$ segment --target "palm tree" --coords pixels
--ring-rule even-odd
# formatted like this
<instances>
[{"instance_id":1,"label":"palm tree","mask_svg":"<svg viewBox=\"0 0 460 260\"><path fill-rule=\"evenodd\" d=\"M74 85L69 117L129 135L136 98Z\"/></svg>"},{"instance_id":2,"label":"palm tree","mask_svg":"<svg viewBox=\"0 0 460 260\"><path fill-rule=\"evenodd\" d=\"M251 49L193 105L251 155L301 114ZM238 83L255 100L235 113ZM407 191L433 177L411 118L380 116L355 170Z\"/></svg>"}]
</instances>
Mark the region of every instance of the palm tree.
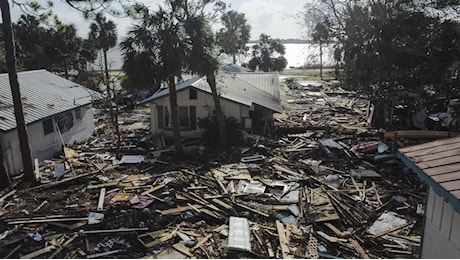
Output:
<instances>
[{"instance_id":1,"label":"palm tree","mask_svg":"<svg viewBox=\"0 0 460 260\"><path fill-rule=\"evenodd\" d=\"M109 72L107 54L108 50L116 46L117 41L117 37L116 26L113 21L107 20L105 16L101 13L97 13L94 19L95 22L90 24L90 30L88 40L92 42L97 49L101 50L103 57L103 61L104 71L105 77L102 77L106 85L107 96L107 100L109 108L112 126L115 128L115 133L117 142L116 157L119 158L120 156L120 145L121 141L119 128L118 121L118 106L116 106L116 112L113 111L112 100L116 94L114 89L111 89L111 84Z\"/></svg>"},{"instance_id":2,"label":"palm tree","mask_svg":"<svg viewBox=\"0 0 460 260\"><path fill-rule=\"evenodd\" d=\"M185 28L188 35L190 35L189 42L190 46L189 63L189 68L192 73L196 73L200 75L206 76L207 81L211 89L216 112L217 123L219 132L219 147L224 149L227 145L227 137L224 114L220 102L220 97L217 91L216 80L216 74L218 67L218 61L213 52L216 42L208 21L203 14L199 14L196 16L190 17L186 19L186 24Z\"/></svg>"},{"instance_id":3,"label":"palm tree","mask_svg":"<svg viewBox=\"0 0 460 260\"><path fill-rule=\"evenodd\" d=\"M183 148L180 139L176 85L176 79L180 79L184 70L201 75L205 75L211 87L216 108L219 118L224 119L216 88L215 75L218 65L217 61L212 54L213 45L215 40L207 20L204 15L205 6L213 1L205 1L193 4L187 1L167 0L167 10L161 7L154 13L145 17L141 25L135 26L128 34L128 38L121 44L125 59L125 64L135 57L148 57L150 64L145 65L156 69L150 72L155 74L156 79L168 84L170 94L171 122L173 130L175 151L177 156L183 153ZM225 138L225 130L221 130L222 138ZM220 127L224 128L224 123L222 119ZM225 140L221 144L225 146Z\"/></svg>"},{"instance_id":4,"label":"palm tree","mask_svg":"<svg viewBox=\"0 0 460 260\"><path fill-rule=\"evenodd\" d=\"M287 64L287 61L284 57L285 51L285 47L279 39L273 39L268 35L262 33L259 37L259 43L252 46L252 54L253 58L249 61L249 65L250 69L254 70L257 68L262 71L266 72L271 71L283 71Z\"/></svg>"},{"instance_id":5,"label":"palm tree","mask_svg":"<svg viewBox=\"0 0 460 260\"><path fill-rule=\"evenodd\" d=\"M239 13L232 10L222 15L221 20L224 26L217 34L217 42L221 48L221 52L231 55L233 59L233 64L237 63L236 62L236 54L246 54L248 48L246 46L250 38L250 31L251 27L247 23L244 13Z\"/></svg>"},{"instance_id":6,"label":"palm tree","mask_svg":"<svg viewBox=\"0 0 460 260\"><path fill-rule=\"evenodd\" d=\"M330 37L328 27L328 21L324 21L323 23L318 23L316 24L312 33L312 39L313 41L318 43L319 44L320 56L320 78L323 79L323 71L322 73L323 65L322 59L323 57L323 45L328 42L328 41Z\"/></svg>"},{"instance_id":7,"label":"palm tree","mask_svg":"<svg viewBox=\"0 0 460 260\"><path fill-rule=\"evenodd\" d=\"M131 58L141 56L148 58L148 61L156 70L151 71L159 81L167 83L170 91L171 121L173 130L175 153L180 156L183 152L183 148L180 139L178 111L176 87L176 79L181 77L182 71L186 58L186 49L183 30L180 23L175 17L176 6L171 3L171 10L168 11L161 7L154 13L145 17L140 25L136 25L128 33L128 37L120 44L125 58L125 63Z\"/></svg>"}]
</instances>

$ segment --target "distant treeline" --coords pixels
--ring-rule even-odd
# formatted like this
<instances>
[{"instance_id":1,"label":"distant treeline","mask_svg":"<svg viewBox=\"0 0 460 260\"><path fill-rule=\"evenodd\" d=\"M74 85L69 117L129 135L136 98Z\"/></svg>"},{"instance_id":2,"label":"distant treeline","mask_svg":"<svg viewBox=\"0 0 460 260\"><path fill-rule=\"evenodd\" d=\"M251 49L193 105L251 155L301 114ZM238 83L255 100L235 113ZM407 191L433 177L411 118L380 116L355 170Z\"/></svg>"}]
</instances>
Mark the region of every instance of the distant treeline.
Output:
<instances>
[{"instance_id":1,"label":"distant treeline","mask_svg":"<svg viewBox=\"0 0 460 260\"><path fill-rule=\"evenodd\" d=\"M284 44L314 44L315 42L313 40L299 39L280 39L281 43ZM256 44L260 42L257 40L251 40L247 43L250 44ZM329 43L330 44L331 44L335 42L331 40Z\"/></svg>"},{"instance_id":2,"label":"distant treeline","mask_svg":"<svg viewBox=\"0 0 460 260\"><path fill-rule=\"evenodd\" d=\"M312 40L298 39L280 39L281 43L286 44L292 43L297 44L313 43L313 41ZM247 43L251 44L255 44L260 42L257 40L252 40Z\"/></svg>"}]
</instances>

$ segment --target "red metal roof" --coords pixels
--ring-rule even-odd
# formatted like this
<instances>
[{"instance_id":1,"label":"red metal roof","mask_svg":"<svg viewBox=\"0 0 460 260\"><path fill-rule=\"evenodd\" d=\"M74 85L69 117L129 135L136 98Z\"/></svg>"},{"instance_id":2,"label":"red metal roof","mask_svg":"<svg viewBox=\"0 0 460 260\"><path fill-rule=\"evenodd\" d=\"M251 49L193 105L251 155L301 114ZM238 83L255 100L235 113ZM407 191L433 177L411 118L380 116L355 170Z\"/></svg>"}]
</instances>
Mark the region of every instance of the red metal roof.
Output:
<instances>
[{"instance_id":1,"label":"red metal roof","mask_svg":"<svg viewBox=\"0 0 460 260\"><path fill-rule=\"evenodd\" d=\"M411 161L425 176L428 185L437 184L454 198L458 200L460 199L460 137L453 138L443 139L427 143L399 149L399 153L403 155Z\"/></svg>"}]
</instances>

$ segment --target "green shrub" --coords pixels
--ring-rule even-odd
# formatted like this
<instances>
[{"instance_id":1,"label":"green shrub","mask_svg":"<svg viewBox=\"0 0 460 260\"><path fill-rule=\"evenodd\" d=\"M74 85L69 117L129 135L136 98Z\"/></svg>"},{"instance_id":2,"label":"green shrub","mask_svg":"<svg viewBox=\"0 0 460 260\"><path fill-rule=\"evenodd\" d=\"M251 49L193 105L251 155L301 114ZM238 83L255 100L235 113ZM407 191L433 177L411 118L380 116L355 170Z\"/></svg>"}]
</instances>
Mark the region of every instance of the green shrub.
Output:
<instances>
[{"instance_id":1,"label":"green shrub","mask_svg":"<svg viewBox=\"0 0 460 260\"><path fill-rule=\"evenodd\" d=\"M216 116L207 117L199 120L197 125L204 130L202 135L203 141L206 145L211 146L217 147L219 144L219 136L218 125ZM236 118L232 117L224 117L225 122L226 134L227 135L226 139L228 145L238 145L242 144L243 140L243 135L240 128L240 123Z\"/></svg>"}]
</instances>

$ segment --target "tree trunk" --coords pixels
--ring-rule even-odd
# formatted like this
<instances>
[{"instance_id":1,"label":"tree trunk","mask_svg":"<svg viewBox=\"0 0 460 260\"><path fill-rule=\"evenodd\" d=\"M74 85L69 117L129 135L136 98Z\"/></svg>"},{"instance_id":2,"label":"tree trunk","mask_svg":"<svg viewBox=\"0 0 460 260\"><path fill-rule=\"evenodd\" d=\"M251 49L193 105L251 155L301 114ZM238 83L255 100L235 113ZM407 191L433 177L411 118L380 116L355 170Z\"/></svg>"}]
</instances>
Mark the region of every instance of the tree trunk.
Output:
<instances>
[{"instance_id":1,"label":"tree trunk","mask_svg":"<svg viewBox=\"0 0 460 260\"><path fill-rule=\"evenodd\" d=\"M233 54L233 64L236 64L236 56L237 55Z\"/></svg>"},{"instance_id":2,"label":"tree trunk","mask_svg":"<svg viewBox=\"0 0 460 260\"><path fill-rule=\"evenodd\" d=\"M389 108L389 111L387 119L387 125L385 129L386 131L390 131L393 130L394 123L393 121L394 111L395 105L394 107L394 102L389 103L391 104Z\"/></svg>"},{"instance_id":3,"label":"tree trunk","mask_svg":"<svg viewBox=\"0 0 460 260\"><path fill-rule=\"evenodd\" d=\"M322 48L322 43L320 40L319 44L320 52L320 78L322 81L323 77L323 63L322 59L323 55Z\"/></svg>"},{"instance_id":4,"label":"tree trunk","mask_svg":"<svg viewBox=\"0 0 460 260\"><path fill-rule=\"evenodd\" d=\"M8 0L0 0L0 4L3 21L3 29L5 45L7 69L8 67L9 80L12 93L18 135L24 170L24 180L29 181L35 181L32 158L27 133L19 85L16 67L15 49L11 22L10 11Z\"/></svg>"},{"instance_id":5,"label":"tree trunk","mask_svg":"<svg viewBox=\"0 0 460 260\"><path fill-rule=\"evenodd\" d=\"M0 142L0 189L2 189L10 186L11 182L10 183L10 178L8 170L5 163L3 149L3 148Z\"/></svg>"},{"instance_id":6,"label":"tree trunk","mask_svg":"<svg viewBox=\"0 0 460 260\"><path fill-rule=\"evenodd\" d=\"M180 127L178 113L177 95L176 90L175 78L174 76L170 76L169 78L168 76L168 82L170 94L171 121L173 130L174 143L175 151L176 156L182 156L183 154L183 148L181 142Z\"/></svg>"},{"instance_id":7,"label":"tree trunk","mask_svg":"<svg viewBox=\"0 0 460 260\"><path fill-rule=\"evenodd\" d=\"M116 139L116 158L120 160L120 154L121 140L118 121L118 105L116 102L116 111L113 110L112 101L112 93L110 85L110 80L108 66L107 51L103 49L104 63L104 67L106 82L106 86L107 90L108 100L110 115L112 126L114 127ZM115 89L113 92L115 100L116 100Z\"/></svg>"},{"instance_id":8,"label":"tree trunk","mask_svg":"<svg viewBox=\"0 0 460 260\"><path fill-rule=\"evenodd\" d=\"M372 121L373 122L372 125L374 128L380 128L384 129L386 128L385 117L385 107L383 103L375 103L375 110L373 114L374 117Z\"/></svg>"},{"instance_id":9,"label":"tree trunk","mask_svg":"<svg viewBox=\"0 0 460 260\"><path fill-rule=\"evenodd\" d=\"M219 132L219 149L223 149L227 147L227 135L225 125L225 120L220 101L220 98L217 92L215 75L213 74L209 74L211 75L207 75L207 81L212 91L212 95L215 106L218 126Z\"/></svg>"},{"instance_id":10,"label":"tree trunk","mask_svg":"<svg viewBox=\"0 0 460 260\"><path fill-rule=\"evenodd\" d=\"M64 75L65 79L69 79L69 75L67 65L67 60L65 57L63 62L64 70Z\"/></svg>"}]
</instances>

